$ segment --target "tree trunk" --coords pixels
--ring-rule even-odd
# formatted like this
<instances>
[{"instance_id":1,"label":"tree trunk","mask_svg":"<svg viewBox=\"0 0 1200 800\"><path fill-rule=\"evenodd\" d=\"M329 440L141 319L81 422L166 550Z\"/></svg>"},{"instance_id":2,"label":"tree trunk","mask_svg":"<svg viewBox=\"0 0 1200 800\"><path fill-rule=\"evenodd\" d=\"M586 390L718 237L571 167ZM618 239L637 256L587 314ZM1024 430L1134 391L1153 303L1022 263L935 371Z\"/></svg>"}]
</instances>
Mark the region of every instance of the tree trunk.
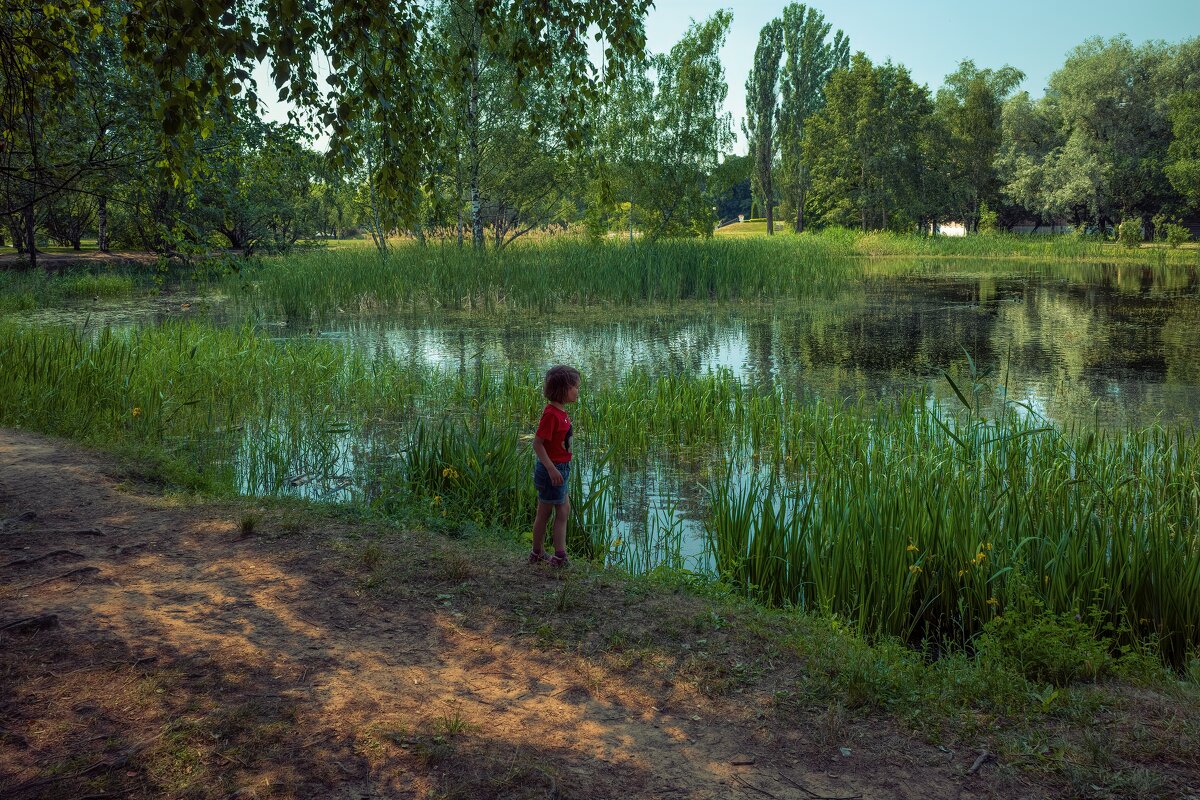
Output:
<instances>
[{"instance_id":1,"label":"tree trunk","mask_svg":"<svg viewBox=\"0 0 1200 800\"><path fill-rule=\"evenodd\" d=\"M868 195L866 178L865 161L860 165L860 188L861 196L860 200L861 210L861 229L863 233L867 232Z\"/></svg>"},{"instance_id":2,"label":"tree trunk","mask_svg":"<svg viewBox=\"0 0 1200 800\"><path fill-rule=\"evenodd\" d=\"M802 190L798 192L797 199L796 219L794 226L794 231L798 234L804 232L804 209L806 197L806 192Z\"/></svg>"},{"instance_id":3,"label":"tree trunk","mask_svg":"<svg viewBox=\"0 0 1200 800\"><path fill-rule=\"evenodd\" d=\"M478 103L479 99L478 87L479 71L478 41L473 43L475 50L472 55L469 93L467 111L469 189L473 247L481 251L485 246L481 209L481 198L479 182L481 165L480 160ZM477 27L473 35L479 32Z\"/></svg>"},{"instance_id":4,"label":"tree trunk","mask_svg":"<svg viewBox=\"0 0 1200 800\"><path fill-rule=\"evenodd\" d=\"M37 264L37 251L35 229L35 209L31 202L24 210L25 234L30 268L36 268Z\"/></svg>"},{"instance_id":5,"label":"tree trunk","mask_svg":"<svg viewBox=\"0 0 1200 800\"><path fill-rule=\"evenodd\" d=\"M26 242L22 228L22 218L12 214L5 219L13 244L19 255L24 255Z\"/></svg>"},{"instance_id":6,"label":"tree trunk","mask_svg":"<svg viewBox=\"0 0 1200 800\"><path fill-rule=\"evenodd\" d=\"M629 235L631 245L634 241L634 219L633 215L634 205L634 195L631 187L629 215Z\"/></svg>"},{"instance_id":7,"label":"tree trunk","mask_svg":"<svg viewBox=\"0 0 1200 800\"><path fill-rule=\"evenodd\" d=\"M98 203L98 249L102 252L108 252L109 248L108 241L108 227L107 200L106 196L100 196Z\"/></svg>"}]
</instances>

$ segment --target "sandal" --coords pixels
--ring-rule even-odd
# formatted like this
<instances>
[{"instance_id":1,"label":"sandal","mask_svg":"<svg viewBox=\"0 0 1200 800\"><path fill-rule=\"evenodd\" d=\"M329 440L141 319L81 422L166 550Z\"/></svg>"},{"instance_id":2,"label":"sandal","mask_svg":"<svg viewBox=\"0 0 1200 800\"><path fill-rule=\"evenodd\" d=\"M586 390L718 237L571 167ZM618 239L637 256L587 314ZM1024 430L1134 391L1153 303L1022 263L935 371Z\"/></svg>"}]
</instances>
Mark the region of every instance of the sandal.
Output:
<instances>
[{"instance_id":1,"label":"sandal","mask_svg":"<svg viewBox=\"0 0 1200 800\"><path fill-rule=\"evenodd\" d=\"M544 551L539 552L531 552L528 559L528 564L537 564L551 562L551 557Z\"/></svg>"}]
</instances>

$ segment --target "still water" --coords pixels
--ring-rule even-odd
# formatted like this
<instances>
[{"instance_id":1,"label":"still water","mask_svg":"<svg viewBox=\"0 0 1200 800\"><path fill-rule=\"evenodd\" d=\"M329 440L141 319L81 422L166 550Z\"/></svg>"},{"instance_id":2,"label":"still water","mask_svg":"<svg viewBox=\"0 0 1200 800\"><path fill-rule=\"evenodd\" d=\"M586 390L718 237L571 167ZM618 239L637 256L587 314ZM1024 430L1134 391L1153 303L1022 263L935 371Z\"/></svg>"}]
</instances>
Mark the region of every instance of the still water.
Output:
<instances>
[{"instance_id":1,"label":"still water","mask_svg":"<svg viewBox=\"0 0 1200 800\"><path fill-rule=\"evenodd\" d=\"M943 261L865 261L854 280L806 300L780 303L560 309L550 314L415 314L380 317L344 316L320 323L294 319L251 319L269 336L283 342L313 337L450 370L475 372L485 365L542 369L557 362L577 365L589 385L616 380L634 368L654 374L699 374L722 368L756 386L785 388L826 399L887 397L917 391L952 406L958 403L944 374L986 373L987 397L1017 401L1059 427L1085 425L1114 428L1200 423L1200 284L1196 268ZM696 474L655 464L624 476L612 515L617 537L638 543L619 560L638 572L666 562L706 570L702 524L703 504ZM78 325L136 327L184 316L203 316L219 324L247 324L232 305L195 300L186 306L177 299L87 306L40 319ZM308 481L294 486L279 475L268 481L247 478L246 491L349 499L362 489L343 476L369 474L368 462L385 456L375 441L339 441L339 453ZM290 463L279 468L306 475L304 468Z\"/></svg>"},{"instance_id":2,"label":"still water","mask_svg":"<svg viewBox=\"0 0 1200 800\"><path fill-rule=\"evenodd\" d=\"M976 268L944 263L867 266L860 279L833 293L805 301L771 305L701 305L601 310L564 308L549 315L500 318L431 315L336 321L317 328L295 323L275 329L277 337L318 336L453 370L472 370L480 364L546 367L556 362L578 365L588 382L614 380L633 368L659 373L700 373L721 368L758 385L784 384L790 389L831 399L886 396L922 390L947 400L953 396L942 370L959 375L990 369L989 385L1059 425L1082 423L1113 427L1200 422L1200 286L1196 270L1105 266Z\"/></svg>"}]
</instances>

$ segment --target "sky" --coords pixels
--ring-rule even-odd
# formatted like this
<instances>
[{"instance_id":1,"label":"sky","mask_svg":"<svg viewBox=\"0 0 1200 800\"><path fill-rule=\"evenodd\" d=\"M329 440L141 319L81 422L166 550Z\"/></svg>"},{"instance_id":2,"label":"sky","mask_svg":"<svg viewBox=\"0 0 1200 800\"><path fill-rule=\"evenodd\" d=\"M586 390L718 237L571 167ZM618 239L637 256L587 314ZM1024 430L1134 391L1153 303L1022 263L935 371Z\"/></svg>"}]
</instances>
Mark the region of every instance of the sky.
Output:
<instances>
[{"instance_id":1,"label":"sky","mask_svg":"<svg viewBox=\"0 0 1200 800\"><path fill-rule=\"evenodd\" d=\"M1174 42L1200 36L1200 0L1033 0L1019 0L974 4L960 0L827 0L808 4L824 13L828 22L848 35L852 51L863 51L876 63L889 58L907 67L915 80L936 92L946 74L952 73L963 58L971 58L979 68L997 68L1009 63L1027 75L1020 89L1040 98L1050 75L1064 63L1067 54L1087 38L1126 35L1135 43L1151 40ZM786 2L720 2L716 0L658 0L646 18L647 46L650 52L666 52L683 35L692 19L703 19L721 7L733 10L733 21L722 55L729 91L725 107L732 114L738 141L733 150L744 155L746 147L740 130L745 111L745 85L761 28L780 13ZM285 105L273 101L269 72L261 68L255 73L271 119L286 117Z\"/></svg>"}]
</instances>

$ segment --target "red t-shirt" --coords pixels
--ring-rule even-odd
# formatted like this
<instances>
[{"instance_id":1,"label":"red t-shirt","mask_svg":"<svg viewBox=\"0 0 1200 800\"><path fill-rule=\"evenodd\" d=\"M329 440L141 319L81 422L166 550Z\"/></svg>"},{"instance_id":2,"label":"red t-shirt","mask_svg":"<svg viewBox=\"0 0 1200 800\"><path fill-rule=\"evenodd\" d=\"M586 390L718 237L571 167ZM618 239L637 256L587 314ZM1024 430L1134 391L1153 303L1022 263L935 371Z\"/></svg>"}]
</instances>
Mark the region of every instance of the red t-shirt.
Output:
<instances>
[{"instance_id":1,"label":"red t-shirt","mask_svg":"<svg viewBox=\"0 0 1200 800\"><path fill-rule=\"evenodd\" d=\"M567 413L550 404L546 404L536 432L536 437L543 441L548 456L555 464L570 462L572 458L571 447L572 425Z\"/></svg>"}]
</instances>

